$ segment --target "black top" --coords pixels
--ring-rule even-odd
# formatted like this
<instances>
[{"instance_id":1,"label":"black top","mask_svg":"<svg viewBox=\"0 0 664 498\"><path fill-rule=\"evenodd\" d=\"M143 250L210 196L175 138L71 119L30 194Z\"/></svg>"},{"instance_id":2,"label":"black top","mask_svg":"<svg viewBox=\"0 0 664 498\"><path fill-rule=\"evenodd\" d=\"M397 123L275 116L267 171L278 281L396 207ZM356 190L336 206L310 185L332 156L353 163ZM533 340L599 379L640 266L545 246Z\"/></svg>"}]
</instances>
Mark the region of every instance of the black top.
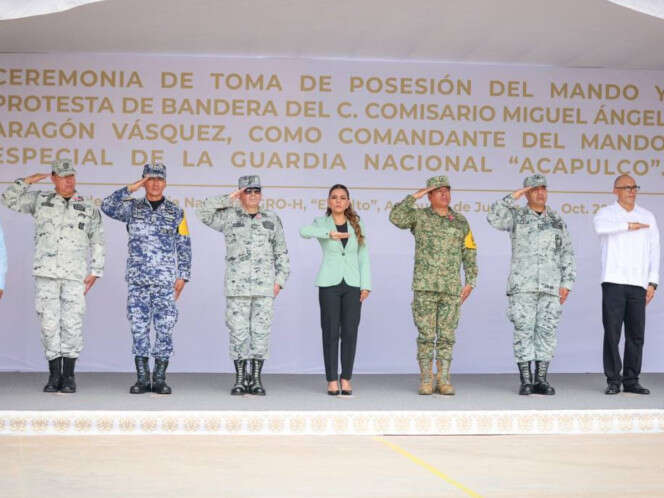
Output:
<instances>
[{"instance_id":1,"label":"black top","mask_svg":"<svg viewBox=\"0 0 664 498\"><path fill-rule=\"evenodd\" d=\"M165 198L163 196L162 198L156 201L152 201L148 200L153 210L156 210L165 200Z\"/></svg>"},{"instance_id":2,"label":"black top","mask_svg":"<svg viewBox=\"0 0 664 498\"><path fill-rule=\"evenodd\" d=\"M345 223L341 225L336 225L337 232L344 233L348 233L348 225L349 224ZM342 238L344 239L340 239L343 247L344 248L346 247L348 240L347 238Z\"/></svg>"}]
</instances>

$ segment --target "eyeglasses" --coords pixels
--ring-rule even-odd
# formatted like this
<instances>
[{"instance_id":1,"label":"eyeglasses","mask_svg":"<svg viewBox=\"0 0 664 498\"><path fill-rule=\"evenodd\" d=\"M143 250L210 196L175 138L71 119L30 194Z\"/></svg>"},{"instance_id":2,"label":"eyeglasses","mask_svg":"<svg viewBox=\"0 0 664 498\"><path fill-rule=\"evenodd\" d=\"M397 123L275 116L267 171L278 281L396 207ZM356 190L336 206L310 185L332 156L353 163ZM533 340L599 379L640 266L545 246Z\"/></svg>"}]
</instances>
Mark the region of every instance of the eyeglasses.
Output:
<instances>
[{"instance_id":1,"label":"eyeglasses","mask_svg":"<svg viewBox=\"0 0 664 498\"><path fill-rule=\"evenodd\" d=\"M253 194L260 194L261 192L261 188L257 188L254 187L250 188L246 188L244 191L244 193L248 195Z\"/></svg>"},{"instance_id":2,"label":"eyeglasses","mask_svg":"<svg viewBox=\"0 0 664 498\"><path fill-rule=\"evenodd\" d=\"M632 185L634 186L627 186L615 187L616 190L621 190L633 192L637 192L639 191L641 187L637 185Z\"/></svg>"}]
</instances>

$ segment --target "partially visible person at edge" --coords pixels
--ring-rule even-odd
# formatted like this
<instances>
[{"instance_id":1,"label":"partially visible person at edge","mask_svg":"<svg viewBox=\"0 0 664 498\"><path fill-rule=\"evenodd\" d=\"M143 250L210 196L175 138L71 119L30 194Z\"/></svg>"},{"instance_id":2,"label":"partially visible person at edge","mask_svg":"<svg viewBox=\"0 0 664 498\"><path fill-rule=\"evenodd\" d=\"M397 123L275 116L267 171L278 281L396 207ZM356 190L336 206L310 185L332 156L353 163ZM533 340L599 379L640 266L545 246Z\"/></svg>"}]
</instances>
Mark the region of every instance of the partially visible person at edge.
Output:
<instances>
[{"instance_id":1,"label":"partially visible person at edge","mask_svg":"<svg viewBox=\"0 0 664 498\"><path fill-rule=\"evenodd\" d=\"M231 391L232 395L252 394L266 395L261 375L265 360L269 358L269 341L272 322L274 301L284 287L290 271L290 265L284 232L280 218L275 213L261 208L262 188L257 174L239 177L237 190L232 193L206 199L196 211L197 217L210 228L224 233L226 248L225 292L226 296L226 322L230 336L230 355L235 367L236 379Z\"/></svg>"},{"instance_id":2,"label":"partially visible person at edge","mask_svg":"<svg viewBox=\"0 0 664 498\"><path fill-rule=\"evenodd\" d=\"M166 166L161 163L151 163L144 165L141 179L114 192L103 200L101 209L108 216L126 224L128 235L128 254L125 277L128 284L127 311L133 342L132 349L137 376L137 382L129 388L131 394L141 394L149 391L159 394L171 394L172 390L166 381L166 372L173 349L172 335L178 318L176 302L191 276L191 242L184 210L163 196L166 185ZM131 198L132 194L142 188L146 191L144 198ZM156 337L151 350L150 346L150 335L151 323L154 327ZM154 357L154 370L150 380L149 355Z\"/></svg>"},{"instance_id":3,"label":"partially visible person at edge","mask_svg":"<svg viewBox=\"0 0 664 498\"><path fill-rule=\"evenodd\" d=\"M414 292L412 311L415 324L418 330L417 345L417 356L421 375L419 394L429 395L433 392L452 396L455 392L450 379L450 369L456 329L458 325L460 308L475 287L477 278L476 245L466 218L451 208L451 185L446 175L428 178L426 186L393 206L390 215L390 221L399 228L410 230L415 239L415 260L412 287ZM426 195L431 205L422 209L416 207L415 202ZM437 370L434 386L432 367L435 351ZM465 285L461 285L460 272L462 264L465 276Z\"/></svg>"},{"instance_id":4,"label":"partially visible person at edge","mask_svg":"<svg viewBox=\"0 0 664 498\"><path fill-rule=\"evenodd\" d=\"M304 238L317 238L323 252L323 259L314 284L319 287L319 299L324 362L329 395L352 395L351 383L362 304L367 298L371 290L371 281L369 257L364 226L352 206L348 189L344 185L336 184L331 187L328 194L326 215L314 219L313 223L300 229L300 235ZM341 371L340 386L338 371L339 343L341 343Z\"/></svg>"},{"instance_id":5,"label":"partially visible person at edge","mask_svg":"<svg viewBox=\"0 0 664 498\"><path fill-rule=\"evenodd\" d=\"M5 280L7 269L7 254L3 231L1 224L0 227L0 300L4 294L5 284Z\"/></svg>"},{"instance_id":6,"label":"partially visible person at edge","mask_svg":"<svg viewBox=\"0 0 664 498\"><path fill-rule=\"evenodd\" d=\"M535 174L524 179L523 186L491 205L487 218L490 226L510 233L512 255L510 272L506 291L509 301L507 316L514 325L513 349L520 375L519 395L539 394L554 395L556 390L548 383L547 374L557 343L557 331L563 307L576 279L576 267L574 251L569 232L563 218L546 204L548 196L546 179L543 175ZM522 207L514 204L525 195L528 204ZM532 367L533 360L535 364L534 381Z\"/></svg>"},{"instance_id":7,"label":"partially visible person at edge","mask_svg":"<svg viewBox=\"0 0 664 498\"><path fill-rule=\"evenodd\" d=\"M614 182L613 191L617 202L600 209L594 217L594 227L601 241L602 283L602 319L604 328L603 357L604 370L607 381L606 395L619 394L622 385L624 392L646 395L651 391L640 384L646 317L646 307L654 298L659 280L660 244L658 227L654 214L635 203L639 187L630 175L619 175ZM621 363L619 345L623 323L625 328L624 367Z\"/></svg>"},{"instance_id":8,"label":"partially visible person at edge","mask_svg":"<svg viewBox=\"0 0 664 498\"><path fill-rule=\"evenodd\" d=\"M34 174L25 178L19 178L2 193L1 201L7 208L30 215L35 219L35 246L33 266L33 273L35 280L35 307L41 323L41 337L49 367L49 379L43 390L49 392L76 393L75 372L75 363L83 347L83 321L86 305L85 296L103 273L105 257L103 225L99 211L90 200L85 199L76 192L76 172L70 159L53 161L51 174ZM50 176L55 190L29 191L30 186Z\"/></svg>"}]
</instances>

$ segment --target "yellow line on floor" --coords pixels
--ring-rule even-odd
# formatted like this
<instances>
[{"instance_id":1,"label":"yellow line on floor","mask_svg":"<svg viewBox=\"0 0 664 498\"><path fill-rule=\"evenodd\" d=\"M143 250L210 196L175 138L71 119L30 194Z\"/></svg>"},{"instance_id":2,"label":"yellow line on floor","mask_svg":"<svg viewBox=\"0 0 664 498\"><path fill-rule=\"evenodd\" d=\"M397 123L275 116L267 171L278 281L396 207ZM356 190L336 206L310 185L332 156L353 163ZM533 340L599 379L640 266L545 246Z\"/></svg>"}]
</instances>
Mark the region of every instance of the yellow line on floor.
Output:
<instances>
[{"instance_id":1,"label":"yellow line on floor","mask_svg":"<svg viewBox=\"0 0 664 498\"><path fill-rule=\"evenodd\" d=\"M469 496L477 498L481 498L481 495L443 473L431 465L412 454L406 450L382 437L372 437L376 441L382 443L391 449L400 454L431 473L463 492Z\"/></svg>"}]
</instances>

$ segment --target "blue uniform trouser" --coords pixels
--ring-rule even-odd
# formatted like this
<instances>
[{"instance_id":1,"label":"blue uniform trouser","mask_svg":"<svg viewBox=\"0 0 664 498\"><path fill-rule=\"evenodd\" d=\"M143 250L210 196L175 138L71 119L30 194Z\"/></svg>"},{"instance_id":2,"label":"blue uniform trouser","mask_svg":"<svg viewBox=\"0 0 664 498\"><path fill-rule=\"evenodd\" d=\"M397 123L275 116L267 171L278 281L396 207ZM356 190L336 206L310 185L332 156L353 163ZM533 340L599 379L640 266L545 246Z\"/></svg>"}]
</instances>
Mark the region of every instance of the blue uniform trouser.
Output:
<instances>
[{"instance_id":1,"label":"blue uniform trouser","mask_svg":"<svg viewBox=\"0 0 664 498\"><path fill-rule=\"evenodd\" d=\"M168 359L173 352L172 333L177 321L178 313L175 303L173 284L134 285L130 284L128 290L127 312L133 339L132 353L136 356L150 356L150 325L154 323L155 339L151 354L157 358Z\"/></svg>"}]
</instances>

